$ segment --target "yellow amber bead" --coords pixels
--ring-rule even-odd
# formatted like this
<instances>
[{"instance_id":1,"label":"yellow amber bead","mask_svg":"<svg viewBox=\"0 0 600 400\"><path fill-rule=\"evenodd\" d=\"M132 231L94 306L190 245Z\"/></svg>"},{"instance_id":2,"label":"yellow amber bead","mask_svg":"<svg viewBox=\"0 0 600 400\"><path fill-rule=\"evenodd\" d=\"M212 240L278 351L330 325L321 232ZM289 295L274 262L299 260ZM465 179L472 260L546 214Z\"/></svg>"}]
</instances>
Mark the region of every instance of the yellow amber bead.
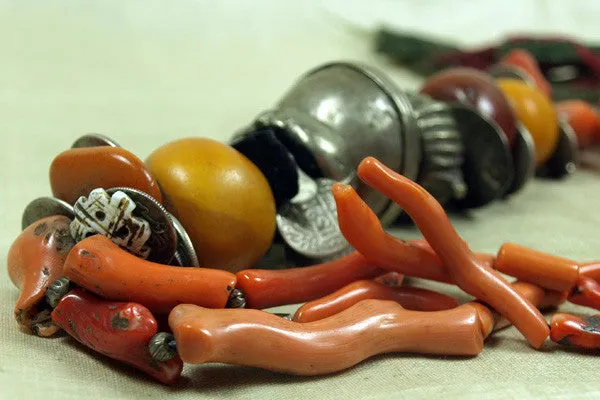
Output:
<instances>
[{"instance_id":1,"label":"yellow amber bead","mask_svg":"<svg viewBox=\"0 0 600 400\"><path fill-rule=\"evenodd\" d=\"M514 79L498 79L497 84L506 96L511 104L517 117L530 132L535 143L536 166L542 165L552 154L556 148L559 136L557 113L551 101L540 89L531 86L524 82Z\"/></svg>"},{"instance_id":2,"label":"yellow amber bead","mask_svg":"<svg viewBox=\"0 0 600 400\"><path fill-rule=\"evenodd\" d=\"M232 147L214 140L202 138L186 138L169 143L157 149L148 157L146 164L153 175L158 181L164 196L165 207L178 218L187 231L198 255L201 267L225 269L233 272L253 266L266 252L270 246L274 236L276 209L272 192L266 179L260 170L247 158Z\"/></svg>"}]
</instances>

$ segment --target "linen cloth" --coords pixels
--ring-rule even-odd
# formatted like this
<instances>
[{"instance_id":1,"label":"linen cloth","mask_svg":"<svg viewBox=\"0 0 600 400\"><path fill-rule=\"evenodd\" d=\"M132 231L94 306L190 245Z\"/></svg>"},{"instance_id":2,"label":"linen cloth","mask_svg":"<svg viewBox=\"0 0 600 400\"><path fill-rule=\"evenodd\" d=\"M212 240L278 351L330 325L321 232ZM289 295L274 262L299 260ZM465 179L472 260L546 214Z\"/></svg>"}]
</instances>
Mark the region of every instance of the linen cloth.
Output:
<instances>
[{"instance_id":1,"label":"linen cloth","mask_svg":"<svg viewBox=\"0 0 600 400\"><path fill-rule=\"evenodd\" d=\"M26 204L36 197L49 195L48 170L52 159L83 133L96 132L108 135L143 159L159 145L186 136L204 136L224 141L274 103L303 72L322 63L340 59L367 62L386 71L403 89L417 89L421 79L393 66L372 52L370 29L378 18L471 44L500 38L508 31L564 32L595 40L598 7L591 1L551 2L541 1L452 3L437 1L371 2L211 1L37 1L0 1L0 138L0 227L0 263L5 270L0 275L0 399L88 399L121 398L202 399L206 398L315 399L359 398L364 399L530 399L537 398L576 399L599 398L597 352L583 353L547 343L542 351L533 350L513 327L502 331L487 340L483 353L473 358L438 357L398 354L375 357L341 373L319 377L296 377L250 368L220 365L186 366L181 382L169 388L152 381L137 371L89 351L69 337L42 339L20 332L13 318L13 307L19 293L5 274L8 248L20 231L21 214ZM458 232L478 251L495 252L504 241L511 241L577 260L600 258L599 220L600 173L582 170L564 181L536 180L515 196L452 218ZM440 289L463 300L469 299L451 286L414 280L415 285ZM408 238L420 237L416 229L394 227L391 233ZM564 312L593 313L586 309L565 305ZM499 2L513 9L513 19L503 20L506 10ZM292 305L277 310L294 311Z\"/></svg>"}]
</instances>

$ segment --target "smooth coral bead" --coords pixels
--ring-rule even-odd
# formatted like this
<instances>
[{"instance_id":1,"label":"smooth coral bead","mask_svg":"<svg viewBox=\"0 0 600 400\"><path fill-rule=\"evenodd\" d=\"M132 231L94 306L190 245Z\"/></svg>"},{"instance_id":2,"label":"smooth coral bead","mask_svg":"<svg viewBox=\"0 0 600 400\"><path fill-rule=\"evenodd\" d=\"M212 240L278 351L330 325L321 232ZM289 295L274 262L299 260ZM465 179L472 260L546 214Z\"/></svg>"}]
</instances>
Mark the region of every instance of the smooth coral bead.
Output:
<instances>
[{"instance_id":1,"label":"smooth coral bead","mask_svg":"<svg viewBox=\"0 0 600 400\"><path fill-rule=\"evenodd\" d=\"M273 194L265 177L252 162L232 147L211 139L199 138L186 138L169 143L155 150L147 159L147 164L150 170L157 179L163 191L166 208L178 218L187 231L198 255L200 266L204 267L225 269L233 272L253 266L266 252L270 246L274 235L276 210Z\"/></svg>"},{"instance_id":2,"label":"smooth coral bead","mask_svg":"<svg viewBox=\"0 0 600 400\"><path fill-rule=\"evenodd\" d=\"M540 89L531 86L524 82L514 79L498 79L497 84L506 96L511 104L517 117L525 126L531 134L535 144L536 165L539 166L549 159L556 148L559 136L557 112L550 100Z\"/></svg>"},{"instance_id":3,"label":"smooth coral bead","mask_svg":"<svg viewBox=\"0 0 600 400\"><path fill-rule=\"evenodd\" d=\"M129 187L140 190L148 194L161 203L162 197L159 186L142 161L132 153L120 147L104 146L97 147L73 148L65 151L56 156L50 167L50 182L52 190L54 196L71 204L75 203L80 196L88 196L91 190L96 188Z\"/></svg>"}]
</instances>

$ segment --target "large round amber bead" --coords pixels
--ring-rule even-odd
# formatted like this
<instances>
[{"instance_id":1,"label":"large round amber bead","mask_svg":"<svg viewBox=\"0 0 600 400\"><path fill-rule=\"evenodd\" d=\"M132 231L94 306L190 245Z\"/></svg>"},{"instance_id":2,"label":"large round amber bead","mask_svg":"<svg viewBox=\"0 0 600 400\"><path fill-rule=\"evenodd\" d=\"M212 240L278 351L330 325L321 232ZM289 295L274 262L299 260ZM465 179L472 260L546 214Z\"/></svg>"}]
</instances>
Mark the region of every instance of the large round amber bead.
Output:
<instances>
[{"instance_id":1,"label":"large round amber bead","mask_svg":"<svg viewBox=\"0 0 600 400\"><path fill-rule=\"evenodd\" d=\"M159 183L162 191L166 208L178 218L187 231L198 255L201 267L224 269L234 272L252 266L266 253L274 237L276 209L272 192L266 179L259 169L241 153L229 146L214 140L202 138L186 138L169 143L155 150L146 161L148 168Z\"/></svg>"},{"instance_id":2,"label":"large round amber bead","mask_svg":"<svg viewBox=\"0 0 600 400\"><path fill-rule=\"evenodd\" d=\"M517 117L531 133L535 144L536 165L540 166L550 157L556 148L559 136L558 125L558 118L556 110L548 97L539 89L519 80L503 78L497 80L497 84L507 97L513 108Z\"/></svg>"}]
</instances>

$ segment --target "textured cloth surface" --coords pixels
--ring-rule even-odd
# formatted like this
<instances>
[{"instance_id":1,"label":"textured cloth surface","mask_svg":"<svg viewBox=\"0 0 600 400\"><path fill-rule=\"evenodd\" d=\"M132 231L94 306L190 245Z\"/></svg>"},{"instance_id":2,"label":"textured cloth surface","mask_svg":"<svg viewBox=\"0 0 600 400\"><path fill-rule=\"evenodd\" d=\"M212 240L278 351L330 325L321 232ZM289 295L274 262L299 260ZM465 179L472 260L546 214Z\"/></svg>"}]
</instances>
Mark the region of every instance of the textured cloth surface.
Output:
<instances>
[{"instance_id":1,"label":"textured cloth surface","mask_svg":"<svg viewBox=\"0 0 600 400\"><path fill-rule=\"evenodd\" d=\"M49 2L41 1L0 1L0 48L4 49L0 70L0 227L0 262L5 270L8 248L19 232L22 209L33 198L50 194L47 171L54 156L69 147L75 138L86 132L103 132L143 159L160 144L185 136L206 136L224 141L264 109L270 108L301 73L325 61L344 59L368 62L387 70L402 88L416 89L420 81L371 54L369 36L336 18L327 8L289 2L105 1L76 1ZM182 380L172 387L160 386L134 370L89 351L67 337L43 339L20 333L11 314L18 292L4 271L0 276L0 398L90 399L103 398L152 398L171 399L236 398L287 399L298 398L521 399L536 398L579 399L600 397L597 375L598 354L573 351L548 343L542 351L533 350L513 327L492 335L480 356L472 358L430 357L400 354L375 357L347 371L324 377L296 377L249 368L219 365L186 366ZM581 170L572 177L561 182L537 180L516 196L452 218L458 231L476 251L494 252L507 240L582 261L600 257L598 242L600 174ZM418 281L416 285L438 288L466 300L455 288ZM420 236L412 228L393 228L392 233L407 238ZM473 42L471 33L482 27L465 26L463 35ZM564 311L589 313L593 311L566 305Z\"/></svg>"}]
</instances>

